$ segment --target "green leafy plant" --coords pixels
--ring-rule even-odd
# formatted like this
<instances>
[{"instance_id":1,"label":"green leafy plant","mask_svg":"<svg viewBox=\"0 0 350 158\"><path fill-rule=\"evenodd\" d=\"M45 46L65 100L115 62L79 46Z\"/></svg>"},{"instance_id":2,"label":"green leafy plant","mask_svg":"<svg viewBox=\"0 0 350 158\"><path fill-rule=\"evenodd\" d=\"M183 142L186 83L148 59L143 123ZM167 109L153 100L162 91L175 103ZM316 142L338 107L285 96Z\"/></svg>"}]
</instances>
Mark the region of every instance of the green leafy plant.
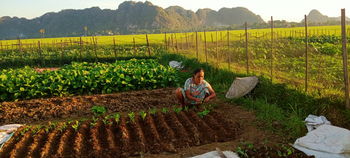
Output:
<instances>
[{"instance_id":1,"label":"green leafy plant","mask_svg":"<svg viewBox=\"0 0 350 158\"><path fill-rule=\"evenodd\" d=\"M77 131L80 123L79 122L77 119L74 124L71 125L74 130Z\"/></svg>"},{"instance_id":2,"label":"green leafy plant","mask_svg":"<svg viewBox=\"0 0 350 158\"><path fill-rule=\"evenodd\" d=\"M99 116L104 115L107 111L107 109L103 106L93 106L91 109L92 113L93 112L95 116Z\"/></svg>"},{"instance_id":3,"label":"green leafy plant","mask_svg":"<svg viewBox=\"0 0 350 158\"><path fill-rule=\"evenodd\" d=\"M210 110L206 109L205 109L202 111L197 113L199 117L200 116L202 118L209 114L210 112Z\"/></svg>"},{"instance_id":4,"label":"green leafy plant","mask_svg":"<svg viewBox=\"0 0 350 158\"><path fill-rule=\"evenodd\" d=\"M169 112L169 109L167 108L162 108L162 113L166 114L167 113Z\"/></svg>"},{"instance_id":5,"label":"green leafy plant","mask_svg":"<svg viewBox=\"0 0 350 158\"><path fill-rule=\"evenodd\" d=\"M90 123L90 127L91 127L95 126L97 122L99 119L95 117L93 117L91 122Z\"/></svg>"},{"instance_id":6,"label":"green leafy plant","mask_svg":"<svg viewBox=\"0 0 350 158\"><path fill-rule=\"evenodd\" d=\"M248 158L248 155L247 150L243 149L242 147L238 146L235 151L240 157L244 157Z\"/></svg>"},{"instance_id":7,"label":"green leafy plant","mask_svg":"<svg viewBox=\"0 0 350 158\"><path fill-rule=\"evenodd\" d=\"M20 131L20 135L22 135L22 136L32 128L32 126L28 125L26 126L25 126L23 130Z\"/></svg>"},{"instance_id":8,"label":"green leafy plant","mask_svg":"<svg viewBox=\"0 0 350 158\"><path fill-rule=\"evenodd\" d=\"M134 112L130 112L129 114L128 112L128 116L130 120L130 121L134 123L135 121L135 113Z\"/></svg>"},{"instance_id":9,"label":"green leafy plant","mask_svg":"<svg viewBox=\"0 0 350 158\"><path fill-rule=\"evenodd\" d=\"M147 113L143 111L142 111L139 113L142 119L145 120L145 119L147 115Z\"/></svg>"},{"instance_id":10,"label":"green leafy plant","mask_svg":"<svg viewBox=\"0 0 350 158\"><path fill-rule=\"evenodd\" d=\"M175 111L178 115L183 109L182 107L175 107L174 109L174 113Z\"/></svg>"},{"instance_id":11,"label":"green leafy plant","mask_svg":"<svg viewBox=\"0 0 350 158\"><path fill-rule=\"evenodd\" d=\"M185 112L189 111L189 107L187 106L185 106L184 109L184 111L187 111Z\"/></svg>"},{"instance_id":12,"label":"green leafy plant","mask_svg":"<svg viewBox=\"0 0 350 158\"><path fill-rule=\"evenodd\" d=\"M62 132L66 129L68 125L67 126L67 122L62 123L59 127L58 130Z\"/></svg>"},{"instance_id":13,"label":"green leafy plant","mask_svg":"<svg viewBox=\"0 0 350 158\"><path fill-rule=\"evenodd\" d=\"M157 113L157 109L155 108L153 108L149 110L149 113L153 115L155 115Z\"/></svg>"},{"instance_id":14,"label":"green leafy plant","mask_svg":"<svg viewBox=\"0 0 350 158\"><path fill-rule=\"evenodd\" d=\"M116 122L118 124L119 124L121 115L118 113L116 113L113 115L112 116Z\"/></svg>"}]
</instances>

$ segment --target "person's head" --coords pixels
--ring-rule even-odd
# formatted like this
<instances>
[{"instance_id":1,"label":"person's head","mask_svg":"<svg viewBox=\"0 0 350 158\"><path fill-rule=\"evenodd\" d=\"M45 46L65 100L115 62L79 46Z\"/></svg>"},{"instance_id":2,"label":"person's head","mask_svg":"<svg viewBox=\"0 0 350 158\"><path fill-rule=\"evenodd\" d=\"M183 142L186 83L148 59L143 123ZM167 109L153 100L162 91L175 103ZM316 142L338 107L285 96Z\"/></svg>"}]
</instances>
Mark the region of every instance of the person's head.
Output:
<instances>
[{"instance_id":1,"label":"person's head","mask_svg":"<svg viewBox=\"0 0 350 158\"><path fill-rule=\"evenodd\" d=\"M195 84L197 84L201 83L204 79L204 70L201 68L197 68L199 69L195 69L193 73L193 80Z\"/></svg>"}]
</instances>

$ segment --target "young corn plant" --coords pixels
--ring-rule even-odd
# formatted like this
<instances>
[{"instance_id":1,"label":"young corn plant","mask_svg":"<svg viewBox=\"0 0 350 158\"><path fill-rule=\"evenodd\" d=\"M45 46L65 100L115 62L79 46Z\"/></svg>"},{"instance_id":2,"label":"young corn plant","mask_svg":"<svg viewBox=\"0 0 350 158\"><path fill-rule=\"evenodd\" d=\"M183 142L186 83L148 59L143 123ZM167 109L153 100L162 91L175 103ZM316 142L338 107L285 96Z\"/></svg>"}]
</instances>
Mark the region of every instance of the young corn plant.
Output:
<instances>
[{"instance_id":1,"label":"young corn plant","mask_svg":"<svg viewBox=\"0 0 350 158\"><path fill-rule=\"evenodd\" d=\"M189 111L189 107L187 106L185 106L184 109L184 111L188 112Z\"/></svg>"},{"instance_id":2,"label":"young corn plant","mask_svg":"<svg viewBox=\"0 0 350 158\"><path fill-rule=\"evenodd\" d=\"M167 108L162 108L162 113L166 114L167 113L169 112L169 109Z\"/></svg>"},{"instance_id":3,"label":"young corn plant","mask_svg":"<svg viewBox=\"0 0 350 158\"><path fill-rule=\"evenodd\" d=\"M147 115L147 113L143 111L142 111L139 113L143 121L144 119L145 121L145 119Z\"/></svg>"},{"instance_id":4,"label":"young corn plant","mask_svg":"<svg viewBox=\"0 0 350 158\"><path fill-rule=\"evenodd\" d=\"M182 107L175 107L174 110L175 113L179 114L183 109Z\"/></svg>"},{"instance_id":5,"label":"young corn plant","mask_svg":"<svg viewBox=\"0 0 350 158\"><path fill-rule=\"evenodd\" d=\"M157 109L155 108L151 109L150 108L149 112L151 115L155 115L157 113Z\"/></svg>"},{"instance_id":6,"label":"young corn plant","mask_svg":"<svg viewBox=\"0 0 350 158\"><path fill-rule=\"evenodd\" d=\"M135 113L133 112L129 112L131 113L128 113L129 118L132 123L136 122L135 121Z\"/></svg>"},{"instance_id":7,"label":"young corn plant","mask_svg":"<svg viewBox=\"0 0 350 158\"><path fill-rule=\"evenodd\" d=\"M202 111L197 113L199 117L203 118L210 113L210 110L206 109Z\"/></svg>"},{"instance_id":8,"label":"young corn plant","mask_svg":"<svg viewBox=\"0 0 350 158\"><path fill-rule=\"evenodd\" d=\"M78 130L79 124L80 124L78 120L76 120L74 124L71 125L71 126L76 132Z\"/></svg>"},{"instance_id":9,"label":"young corn plant","mask_svg":"<svg viewBox=\"0 0 350 158\"><path fill-rule=\"evenodd\" d=\"M98 118L94 117L92 118L92 122L90 122L90 126L91 128L96 125L96 124L98 120Z\"/></svg>"},{"instance_id":10,"label":"young corn plant","mask_svg":"<svg viewBox=\"0 0 350 158\"><path fill-rule=\"evenodd\" d=\"M113 115L112 116L116 122L118 125L120 121L120 117L121 117L119 113L116 113Z\"/></svg>"}]
</instances>

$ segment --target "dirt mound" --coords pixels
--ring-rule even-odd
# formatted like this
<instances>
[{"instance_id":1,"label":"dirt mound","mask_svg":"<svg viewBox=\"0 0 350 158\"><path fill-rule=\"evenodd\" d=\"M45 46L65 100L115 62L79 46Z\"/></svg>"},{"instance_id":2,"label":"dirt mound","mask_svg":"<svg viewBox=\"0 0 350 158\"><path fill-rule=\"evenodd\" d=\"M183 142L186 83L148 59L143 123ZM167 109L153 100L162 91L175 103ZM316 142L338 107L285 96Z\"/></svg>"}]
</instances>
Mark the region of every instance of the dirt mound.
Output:
<instances>
[{"instance_id":1,"label":"dirt mound","mask_svg":"<svg viewBox=\"0 0 350 158\"><path fill-rule=\"evenodd\" d=\"M69 125L65 127L59 126L50 130L43 128L38 131L22 128L18 130L9 142L7 142L0 152L1 157L22 157L26 156L33 157L126 157L139 155L143 153L158 154L156 153L167 152L173 153L182 148L187 148L193 146L197 146L214 142L222 142L232 140L241 134L241 126L236 122L231 122L220 117L221 114L214 112L201 118L193 111L183 111L178 113L173 112L163 113L159 112L153 115L147 115L144 120L138 116L133 120L129 118L122 117L119 122L112 120L106 122L101 120L96 122L86 121L80 124L76 130Z\"/></svg>"}]
</instances>

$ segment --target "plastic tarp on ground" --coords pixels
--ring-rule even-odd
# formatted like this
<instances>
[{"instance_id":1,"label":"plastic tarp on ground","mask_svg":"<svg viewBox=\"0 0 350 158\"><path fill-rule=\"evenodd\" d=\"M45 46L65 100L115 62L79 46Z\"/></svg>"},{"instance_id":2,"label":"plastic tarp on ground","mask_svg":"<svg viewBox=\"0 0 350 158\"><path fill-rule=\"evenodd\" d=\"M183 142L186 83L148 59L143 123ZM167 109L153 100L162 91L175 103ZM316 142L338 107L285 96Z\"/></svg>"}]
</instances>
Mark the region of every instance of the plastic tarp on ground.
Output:
<instances>
[{"instance_id":1,"label":"plastic tarp on ground","mask_svg":"<svg viewBox=\"0 0 350 158\"><path fill-rule=\"evenodd\" d=\"M4 144L5 143L11 138L13 134L17 129L18 128L22 126L21 124L10 124L8 125L0 126L0 150Z\"/></svg>"},{"instance_id":2,"label":"plastic tarp on ground","mask_svg":"<svg viewBox=\"0 0 350 158\"><path fill-rule=\"evenodd\" d=\"M254 76L250 76L252 77L237 78L234 80L226 94L225 97L229 99L242 97L243 96L247 94L252 90L254 89L258 82L258 77Z\"/></svg>"},{"instance_id":3,"label":"plastic tarp on ground","mask_svg":"<svg viewBox=\"0 0 350 158\"><path fill-rule=\"evenodd\" d=\"M350 158L350 131L346 129L326 124L321 125L314 130L308 132L306 136L297 139L293 146L299 150L303 151L306 154L310 156L312 155L318 158Z\"/></svg>"},{"instance_id":4,"label":"plastic tarp on ground","mask_svg":"<svg viewBox=\"0 0 350 158\"><path fill-rule=\"evenodd\" d=\"M184 66L183 67L182 62L174 61L170 61L169 64L169 66L174 67L172 68L182 69Z\"/></svg>"},{"instance_id":5,"label":"plastic tarp on ground","mask_svg":"<svg viewBox=\"0 0 350 158\"><path fill-rule=\"evenodd\" d=\"M193 158L221 158L220 153L219 155L218 151L213 151L200 155L192 157ZM239 156L235 153L231 151L222 151L222 152L225 156L227 158L239 158Z\"/></svg>"}]
</instances>

